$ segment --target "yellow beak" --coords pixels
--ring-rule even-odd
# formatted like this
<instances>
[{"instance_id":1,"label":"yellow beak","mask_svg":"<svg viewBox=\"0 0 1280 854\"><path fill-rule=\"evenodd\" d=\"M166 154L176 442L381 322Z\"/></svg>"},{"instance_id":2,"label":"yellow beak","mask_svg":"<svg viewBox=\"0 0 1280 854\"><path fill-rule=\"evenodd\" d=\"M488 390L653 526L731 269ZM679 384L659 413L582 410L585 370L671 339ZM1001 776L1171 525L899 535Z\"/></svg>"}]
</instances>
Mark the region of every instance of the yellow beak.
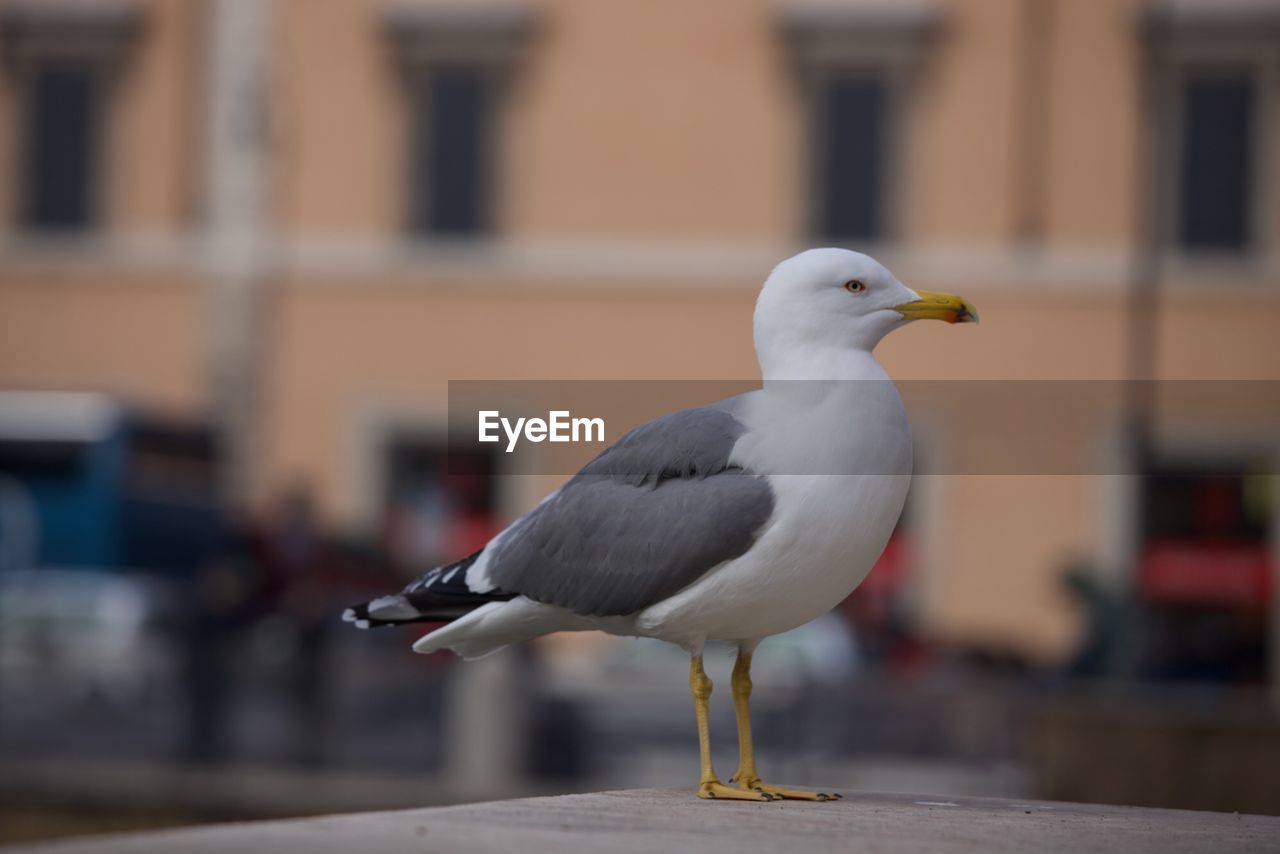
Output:
<instances>
[{"instance_id":1,"label":"yellow beak","mask_svg":"<svg viewBox=\"0 0 1280 854\"><path fill-rule=\"evenodd\" d=\"M954 295L939 292L917 291L921 299L894 306L896 310L909 320L926 319L939 319L950 323L979 322L979 317L975 307L964 298Z\"/></svg>"}]
</instances>

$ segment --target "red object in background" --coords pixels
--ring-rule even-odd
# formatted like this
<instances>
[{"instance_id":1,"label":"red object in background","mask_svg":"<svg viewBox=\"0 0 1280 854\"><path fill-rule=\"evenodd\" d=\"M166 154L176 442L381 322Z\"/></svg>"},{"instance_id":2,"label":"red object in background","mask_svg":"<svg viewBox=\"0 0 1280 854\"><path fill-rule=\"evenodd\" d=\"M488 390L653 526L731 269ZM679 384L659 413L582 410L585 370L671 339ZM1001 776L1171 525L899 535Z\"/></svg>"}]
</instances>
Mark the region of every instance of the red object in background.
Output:
<instances>
[{"instance_id":1,"label":"red object in background","mask_svg":"<svg viewBox=\"0 0 1280 854\"><path fill-rule=\"evenodd\" d=\"M910 580L914 553L911 536L895 531L881 556L866 578L839 608L855 627L862 647L868 657L881 663L897 676L909 676L921 673L930 664L930 649L915 630L908 615L904 614L901 599Z\"/></svg>"},{"instance_id":2,"label":"red object in background","mask_svg":"<svg viewBox=\"0 0 1280 854\"><path fill-rule=\"evenodd\" d=\"M910 555L910 547L909 538L895 533L886 546L882 554L865 580L859 586L858 591L873 597L890 597L906 584Z\"/></svg>"},{"instance_id":3,"label":"red object in background","mask_svg":"<svg viewBox=\"0 0 1280 854\"><path fill-rule=\"evenodd\" d=\"M1172 540L1156 540L1147 545L1141 560L1140 589L1146 599L1163 603L1268 607L1270 591L1270 561L1266 543L1211 543Z\"/></svg>"},{"instance_id":4,"label":"red object in background","mask_svg":"<svg viewBox=\"0 0 1280 854\"><path fill-rule=\"evenodd\" d=\"M447 535L448 551L459 559L471 554L484 546L505 527L500 519L487 512L478 512L467 514L460 514L452 521Z\"/></svg>"},{"instance_id":5,"label":"red object in background","mask_svg":"<svg viewBox=\"0 0 1280 854\"><path fill-rule=\"evenodd\" d=\"M907 583L911 558L911 548L910 537L894 533L881 556L866 578L842 604L840 608L862 631L875 631L887 627L892 618L895 600Z\"/></svg>"}]
</instances>

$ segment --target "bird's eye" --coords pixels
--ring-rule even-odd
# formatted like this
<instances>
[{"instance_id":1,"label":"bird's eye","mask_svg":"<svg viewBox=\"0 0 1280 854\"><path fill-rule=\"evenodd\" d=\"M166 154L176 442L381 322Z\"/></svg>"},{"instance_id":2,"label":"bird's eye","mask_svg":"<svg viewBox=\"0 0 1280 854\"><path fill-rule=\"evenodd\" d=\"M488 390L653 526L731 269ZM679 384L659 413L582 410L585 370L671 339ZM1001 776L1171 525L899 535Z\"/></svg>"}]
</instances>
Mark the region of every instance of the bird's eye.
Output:
<instances>
[{"instance_id":1,"label":"bird's eye","mask_svg":"<svg viewBox=\"0 0 1280 854\"><path fill-rule=\"evenodd\" d=\"M844 285L844 289L851 293L857 294L865 291L866 287L865 283L855 279L847 281Z\"/></svg>"}]
</instances>

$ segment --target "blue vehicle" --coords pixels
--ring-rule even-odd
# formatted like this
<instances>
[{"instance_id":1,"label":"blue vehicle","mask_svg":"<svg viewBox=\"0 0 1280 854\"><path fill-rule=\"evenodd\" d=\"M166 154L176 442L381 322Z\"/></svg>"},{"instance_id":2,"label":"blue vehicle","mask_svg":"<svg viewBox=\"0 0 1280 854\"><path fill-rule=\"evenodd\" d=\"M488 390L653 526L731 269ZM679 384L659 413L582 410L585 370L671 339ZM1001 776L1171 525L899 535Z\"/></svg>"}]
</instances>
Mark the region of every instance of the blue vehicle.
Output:
<instances>
[{"instance_id":1,"label":"blue vehicle","mask_svg":"<svg viewBox=\"0 0 1280 854\"><path fill-rule=\"evenodd\" d=\"M202 425L183 424L153 419L106 395L96 393L0 391L0 569L72 568L110 572L141 570L183 578L214 556L223 543L226 525L217 500L216 477L218 454L212 431Z\"/></svg>"}]
</instances>

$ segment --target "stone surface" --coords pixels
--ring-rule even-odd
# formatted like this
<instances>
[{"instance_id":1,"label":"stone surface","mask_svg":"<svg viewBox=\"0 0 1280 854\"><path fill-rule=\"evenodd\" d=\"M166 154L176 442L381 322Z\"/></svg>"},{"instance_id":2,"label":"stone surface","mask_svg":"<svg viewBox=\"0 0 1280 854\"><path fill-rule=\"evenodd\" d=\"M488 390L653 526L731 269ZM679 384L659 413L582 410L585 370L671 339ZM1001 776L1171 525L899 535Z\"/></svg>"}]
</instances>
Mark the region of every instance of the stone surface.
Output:
<instances>
[{"instance_id":1,"label":"stone surface","mask_svg":"<svg viewBox=\"0 0 1280 854\"><path fill-rule=\"evenodd\" d=\"M7 851L119 854L177 854L236 851L276 854L339 852L432 854L586 852L683 854L687 852L912 852L1161 852L1280 851L1280 818L1259 816L1046 802L859 794L831 803L786 802L756 803L699 801L687 790L636 790L528 799L391 812L337 815L320 818L208 826L196 829L68 841Z\"/></svg>"}]
</instances>

